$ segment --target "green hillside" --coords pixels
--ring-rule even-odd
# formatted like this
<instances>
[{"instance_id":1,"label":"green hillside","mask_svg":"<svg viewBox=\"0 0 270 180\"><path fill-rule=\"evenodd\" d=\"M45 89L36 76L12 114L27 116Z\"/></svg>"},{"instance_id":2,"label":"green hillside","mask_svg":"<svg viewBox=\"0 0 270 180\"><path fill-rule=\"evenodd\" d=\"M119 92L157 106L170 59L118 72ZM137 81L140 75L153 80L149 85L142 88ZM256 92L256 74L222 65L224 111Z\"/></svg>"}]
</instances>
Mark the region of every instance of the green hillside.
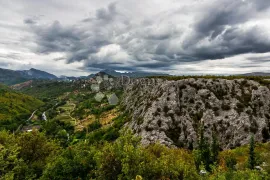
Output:
<instances>
[{"instance_id":1,"label":"green hillside","mask_svg":"<svg viewBox=\"0 0 270 180\"><path fill-rule=\"evenodd\" d=\"M47 98L56 98L61 95L62 95L67 92L71 92L77 88L77 86L76 86L71 83L67 82L61 82L50 80L34 80L31 87L27 87L23 88L20 90L22 93L30 95L40 99Z\"/></svg>"},{"instance_id":2,"label":"green hillside","mask_svg":"<svg viewBox=\"0 0 270 180\"><path fill-rule=\"evenodd\" d=\"M8 85L13 85L19 83L21 83L27 81L27 78L24 77L19 73L15 71L6 69L1 69L0 67L0 83L2 83Z\"/></svg>"},{"instance_id":3,"label":"green hillside","mask_svg":"<svg viewBox=\"0 0 270 180\"><path fill-rule=\"evenodd\" d=\"M43 105L43 102L34 98L30 96L19 93L16 92L3 85L0 85L0 128L3 129L3 128L10 129L15 129L15 127L30 116L32 112L42 105Z\"/></svg>"}]
</instances>

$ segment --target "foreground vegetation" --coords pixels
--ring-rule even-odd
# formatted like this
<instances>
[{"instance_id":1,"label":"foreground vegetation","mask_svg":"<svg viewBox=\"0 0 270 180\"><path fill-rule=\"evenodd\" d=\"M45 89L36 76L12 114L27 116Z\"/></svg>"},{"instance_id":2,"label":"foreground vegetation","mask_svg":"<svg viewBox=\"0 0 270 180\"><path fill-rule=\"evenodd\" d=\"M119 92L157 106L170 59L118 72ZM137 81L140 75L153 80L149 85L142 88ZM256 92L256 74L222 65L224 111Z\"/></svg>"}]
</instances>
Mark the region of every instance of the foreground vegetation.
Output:
<instances>
[{"instance_id":1,"label":"foreground vegetation","mask_svg":"<svg viewBox=\"0 0 270 180\"><path fill-rule=\"evenodd\" d=\"M34 110L35 110L44 104L43 102L30 96L19 93L14 91L3 85L0 85L0 129L16 130L17 127L28 119Z\"/></svg>"},{"instance_id":2,"label":"foreground vegetation","mask_svg":"<svg viewBox=\"0 0 270 180\"><path fill-rule=\"evenodd\" d=\"M45 133L41 133L36 131L14 135L5 131L0 131L0 179L42 179L46 180L77 179L151 179L228 179L232 180L247 179L257 180L264 179L269 179L270 167L266 166L261 170L255 170L249 167L249 146L245 146L231 150L223 151L218 155L216 163L213 164L210 171L200 175L200 169L196 169L196 151L192 151L181 149L168 148L162 145L156 144L145 147L141 146L138 138L134 136L128 131L124 131L116 141L100 141L97 143L93 143L86 138L86 141L82 141L64 148L59 141L46 137ZM256 159L255 163L261 163L262 161L269 164L270 155L269 150L270 144L258 144L255 148ZM204 168L203 163L200 168Z\"/></svg>"}]
</instances>

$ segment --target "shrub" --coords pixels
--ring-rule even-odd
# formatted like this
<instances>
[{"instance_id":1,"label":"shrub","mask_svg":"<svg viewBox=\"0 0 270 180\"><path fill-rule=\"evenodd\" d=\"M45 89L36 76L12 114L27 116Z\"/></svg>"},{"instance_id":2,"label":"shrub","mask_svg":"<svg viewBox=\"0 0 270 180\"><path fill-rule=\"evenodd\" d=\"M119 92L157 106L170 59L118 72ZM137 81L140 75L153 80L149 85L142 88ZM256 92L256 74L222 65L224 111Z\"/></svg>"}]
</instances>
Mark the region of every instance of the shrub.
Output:
<instances>
[{"instance_id":1,"label":"shrub","mask_svg":"<svg viewBox=\"0 0 270 180\"><path fill-rule=\"evenodd\" d=\"M255 149L254 135L252 133L250 140L249 149L249 153L248 166L250 169L254 169L255 165L256 162L254 149Z\"/></svg>"},{"instance_id":2,"label":"shrub","mask_svg":"<svg viewBox=\"0 0 270 180\"><path fill-rule=\"evenodd\" d=\"M60 156L55 157L51 163L47 164L46 169L45 168L42 178L41 176L41 180L63 180L84 179L91 179L95 177L95 171L96 163L94 160L94 155L97 151L94 147L90 147L83 143L80 143L75 146L70 147L65 150Z\"/></svg>"},{"instance_id":3,"label":"shrub","mask_svg":"<svg viewBox=\"0 0 270 180\"><path fill-rule=\"evenodd\" d=\"M235 165L237 164L237 160L235 156L231 151L228 151L223 153L222 161L226 161L225 162L226 167L230 170L235 170Z\"/></svg>"},{"instance_id":4,"label":"shrub","mask_svg":"<svg viewBox=\"0 0 270 180\"><path fill-rule=\"evenodd\" d=\"M98 129L102 127L101 123L97 120L95 121L89 125L88 126L88 131L90 132Z\"/></svg>"},{"instance_id":5,"label":"shrub","mask_svg":"<svg viewBox=\"0 0 270 180\"><path fill-rule=\"evenodd\" d=\"M225 91L222 87L218 87L215 92L214 90L213 92L217 98L217 99L221 100L225 98L224 97L227 95L227 91Z\"/></svg>"}]
</instances>

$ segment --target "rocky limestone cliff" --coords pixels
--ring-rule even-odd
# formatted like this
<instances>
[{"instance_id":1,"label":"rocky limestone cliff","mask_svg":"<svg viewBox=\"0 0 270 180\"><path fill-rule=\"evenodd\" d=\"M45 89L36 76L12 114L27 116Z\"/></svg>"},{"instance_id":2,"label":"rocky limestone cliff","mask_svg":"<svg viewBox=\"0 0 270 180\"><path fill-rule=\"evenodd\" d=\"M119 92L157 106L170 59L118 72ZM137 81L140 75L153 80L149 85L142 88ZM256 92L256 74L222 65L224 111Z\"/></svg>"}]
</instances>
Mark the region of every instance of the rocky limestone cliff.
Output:
<instances>
[{"instance_id":1,"label":"rocky limestone cliff","mask_svg":"<svg viewBox=\"0 0 270 180\"><path fill-rule=\"evenodd\" d=\"M187 147L191 147L196 146L200 126L204 123L205 135L210 141L213 132L216 132L222 149L232 148L249 143L250 134L254 132L256 141L265 142L270 140L270 91L268 87L260 85L258 82L242 79L231 80L221 79L198 79L190 78L185 80L170 81L159 79L142 79L127 86L123 97L122 104L126 111L130 113L131 121L127 124L134 132L142 137L142 143L147 144L159 142L168 146Z\"/></svg>"}]
</instances>

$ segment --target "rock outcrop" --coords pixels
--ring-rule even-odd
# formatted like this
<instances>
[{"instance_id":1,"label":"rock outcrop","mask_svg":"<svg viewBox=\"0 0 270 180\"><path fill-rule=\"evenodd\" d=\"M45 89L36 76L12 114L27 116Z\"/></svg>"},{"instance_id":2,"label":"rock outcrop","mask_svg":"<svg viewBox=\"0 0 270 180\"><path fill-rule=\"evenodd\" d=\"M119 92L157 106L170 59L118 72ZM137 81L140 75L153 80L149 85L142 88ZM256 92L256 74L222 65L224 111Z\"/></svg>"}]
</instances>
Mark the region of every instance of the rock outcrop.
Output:
<instances>
[{"instance_id":1,"label":"rock outcrop","mask_svg":"<svg viewBox=\"0 0 270 180\"><path fill-rule=\"evenodd\" d=\"M250 134L254 133L256 140L262 142L270 141L270 91L268 87L260 85L257 81L241 79L232 80L220 79L198 79L190 78L176 81L171 81L159 79L140 79L126 86L124 95L122 100L122 104L125 109L131 116L131 121L127 124L134 132L142 137L142 143L147 144L159 142L168 146L187 147L191 147L196 146L200 127L204 125L205 135L211 142L212 133L215 132L222 148L225 149L233 148L248 143L250 138Z\"/></svg>"}]
</instances>

